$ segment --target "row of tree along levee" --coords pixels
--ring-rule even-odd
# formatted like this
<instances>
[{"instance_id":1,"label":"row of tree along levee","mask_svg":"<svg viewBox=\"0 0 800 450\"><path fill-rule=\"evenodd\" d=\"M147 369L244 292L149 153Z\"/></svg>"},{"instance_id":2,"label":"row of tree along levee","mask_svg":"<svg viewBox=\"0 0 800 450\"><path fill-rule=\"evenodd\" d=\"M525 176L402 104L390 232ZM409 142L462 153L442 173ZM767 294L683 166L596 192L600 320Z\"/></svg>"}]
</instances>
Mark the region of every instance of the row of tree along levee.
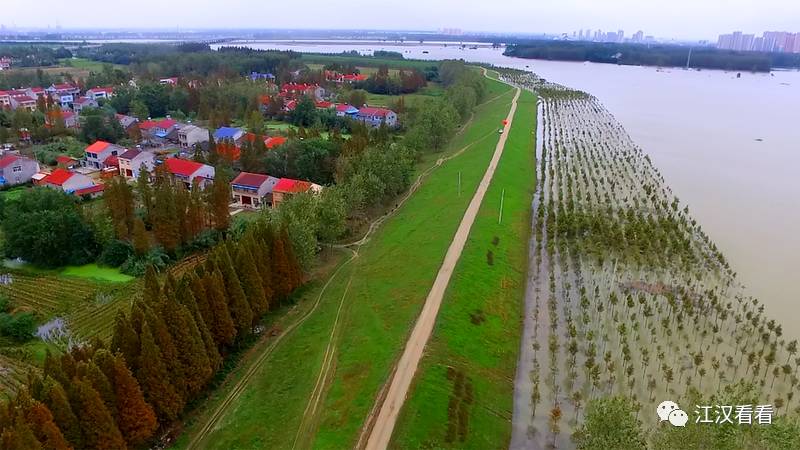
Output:
<instances>
[{"instance_id":1,"label":"row of tree along levee","mask_svg":"<svg viewBox=\"0 0 800 450\"><path fill-rule=\"evenodd\" d=\"M135 299L130 314L118 314L111 344L107 345L97 340L88 344L75 346L62 356L47 354L42 374L31 374L28 386L0 409L0 450L60 449L118 449L143 447L152 442L158 430L166 428L181 415L187 405L200 396L219 372L226 357L253 336L253 331L265 313L278 306L302 283L302 274L285 231L274 230L264 222L253 223L238 242L228 240L215 247L204 262L177 279L167 274L162 284L152 266L146 272L142 297Z\"/></svg>"}]
</instances>

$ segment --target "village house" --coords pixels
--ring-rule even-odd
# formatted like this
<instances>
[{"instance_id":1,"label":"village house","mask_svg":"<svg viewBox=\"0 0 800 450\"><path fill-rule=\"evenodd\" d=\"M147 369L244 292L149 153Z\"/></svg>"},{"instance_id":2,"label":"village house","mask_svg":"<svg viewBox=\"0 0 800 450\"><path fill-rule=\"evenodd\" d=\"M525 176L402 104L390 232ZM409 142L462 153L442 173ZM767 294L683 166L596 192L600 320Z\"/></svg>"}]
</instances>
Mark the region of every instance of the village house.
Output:
<instances>
[{"instance_id":1,"label":"village house","mask_svg":"<svg viewBox=\"0 0 800 450\"><path fill-rule=\"evenodd\" d=\"M377 127L384 123L389 127L397 127L397 117L396 113L386 108L370 107L362 107L355 116L355 119L364 122L364 123L373 127Z\"/></svg>"},{"instance_id":2,"label":"village house","mask_svg":"<svg viewBox=\"0 0 800 450\"><path fill-rule=\"evenodd\" d=\"M323 109L323 110L327 109L331 109L335 108L335 106L332 102L322 100L324 101L319 101L315 102L315 107L318 109Z\"/></svg>"},{"instance_id":3,"label":"village house","mask_svg":"<svg viewBox=\"0 0 800 450\"><path fill-rule=\"evenodd\" d=\"M103 99L107 99L112 97L114 93L114 87L96 87L86 91L85 96L89 98L94 100Z\"/></svg>"},{"instance_id":4,"label":"village house","mask_svg":"<svg viewBox=\"0 0 800 450\"><path fill-rule=\"evenodd\" d=\"M155 123L152 129L153 134L157 137L162 138L166 138L167 136L179 122L170 118L166 118L156 122Z\"/></svg>"},{"instance_id":5,"label":"village house","mask_svg":"<svg viewBox=\"0 0 800 450\"><path fill-rule=\"evenodd\" d=\"M66 128L79 128L79 124L78 115L71 111L63 110L59 112L60 119L62 119ZM56 115L49 113L45 115L45 126L52 127L56 125Z\"/></svg>"},{"instance_id":6,"label":"village house","mask_svg":"<svg viewBox=\"0 0 800 450\"><path fill-rule=\"evenodd\" d=\"M11 69L12 61L10 58L4 57L0 57L0 71L7 70Z\"/></svg>"},{"instance_id":7,"label":"village house","mask_svg":"<svg viewBox=\"0 0 800 450\"><path fill-rule=\"evenodd\" d=\"M215 175L215 171L214 167L189 160L176 158L167 158L164 162L168 172L173 176L176 181L182 182L187 189L191 189L193 183L197 182L200 188L204 188L213 181Z\"/></svg>"},{"instance_id":8,"label":"village house","mask_svg":"<svg viewBox=\"0 0 800 450\"><path fill-rule=\"evenodd\" d=\"M325 89L320 86L315 84L295 83L286 83L282 85L280 94L284 97L297 99L303 96L308 96L317 101L322 101L325 94Z\"/></svg>"},{"instance_id":9,"label":"village house","mask_svg":"<svg viewBox=\"0 0 800 450\"><path fill-rule=\"evenodd\" d=\"M279 179L268 175L258 174L245 172L241 172L231 183L232 194L235 204L240 207L251 208L258 208L272 205L272 194L274 186L278 183Z\"/></svg>"},{"instance_id":10,"label":"village house","mask_svg":"<svg viewBox=\"0 0 800 450\"><path fill-rule=\"evenodd\" d=\"M96 108L99 106L96 100L83 96L75 99L73 103L73 110L78 113L82 111L85 108Z\"/></svg>"},{"instance_id":11,"label":"village house","mask_svg":"<svg viewBox=\"0 0 800 450\"><path fill-rule=\"evenodd\" d=\"M26 91L27 95L36 100L36 99L43 98L47 96L47 93L44 88L38 87L31 87L24 90Z\"/></svg>"},{"instance_id":12,"label":"village house","mask_svg":"<svg viewBox=\"0 0 800 450\"><path fill-rule=\"evenodd\" d=\"M11 97L9 92L0 90L0 108L10 108L11 102Z\"/></svg>"},{"instance_id":13,"label":"village house","mask_svg":"<svg viewBox=\"0 0 800 450\"><path fill-rule=\"evenodd\" d=\"M351 74L344 74L334 71L326 70L325 73L326 80L338 83L351 83L364 81L368 78L366 75L353 73Z\"/></svg>"},{"instance_id":14,"label":"village house","mask_svg":"<svg viewBox=\"0 0 800 450\"><path fill-rule=\"evenodd\" d=\"M0 158L0 186L11 186L29 182L34 174L38 172L40 168L38 162L32 159L23 156L12 154L8 154Z\"/></svg>"},{"instance_id":15,"label":"village house","mask_svg":"<svg viewBox=\"0 0 800 450\"><path fill-rule=\"evenodd\" d=\"M348 104L336 104L336 115L340 117L354 117L359 112L358 108Z\"/></svg>"},{"instance_id":16,"label":"village house","mask_svg":"<svg viewBox=\"0 0 800 450\"><path fill-rule=\"evenodd\" d=\"M95 186L95 184L92 179L85 175L69 171L61 168L57 168L51 173L43 178L39 183L39 184L61 190L67 193L72 193Z\"/></svg>"},{"instance_id":17,"label":"village house","mask_svg":"<svg viewBox=\"0 0 800 450\"><path fill-rule=\"evenodd\" d=\"M210 141L209 140L209 134L208 130L190 124L180 128L178 131L178 143L181 148L191 148L196 144Z\"/></svg>"},{"instance_id":18,"label":"village house","mask_svg":"<svg viewBox=\"0 0 800 450\"><path fill-rule=\"evenodd\" d=\"M24 93L18 93L10 95L10 103L11 109L15 110L20 109L26 109L32 112L36 110L37 104L36 99Z\"/></svg>"},{"instance_id":19,"label":"village house","mask_svg":"<svg viewBox=\"0 0 800 450\"><path fill-rule=\"evenodd\" d=\"M79 128L79 124L78 115L71 111L62 111L60 114L66 128Z\"/></svg>"},{"instance_id":20,"label":"village house","mask_svg":"<svg viewBox=\"0 0 800 450\"><path fill-rule=\"evenodd\" d=\"M105 185L103 184L94 184L94 185L76 190L72 193L76 196L80 197L97 198L103 194Z\"/></svg>"},{"instance_id":21,"label":"village house","mask_svg":"<svg viewBox=\"0 0 800 450\"><path fill-rule=\"evenodd\" d=\"M159 84L165 85L176 86L178 83L178 77L171 77L167 78L163 78L159 80Z\"/></svg>"},{"instance_id":22,"label":"village house","mask_svg":"<svg viewBox=\"0 0 800 450\"><path fill-rule=\"evenodd\" d=\"M60 84L54 84L47 88L46 90L52 99L56 102L63 108L67 108L72 107L73 102L80 94L80 88L68 83L62 83Z\"/></svg>"},{"instance_id":23,"label":"village house","mask_svg":"<svg viewBox=\"0 0 800 450\"><path fill-rule=\"evenodd\" d=\"M274 186L272 190L272 207L277 208L279 204L294 195L301 193L310 192L317 193L322 190L322 186L306 181L297 180L286 178L281 178Z\"/></svg>"},{"instance_id":24,"label":"village house","mask_svg":"<svg viewBox=\"0 0 800 450\"><path fill-rule=\"evenodd\" d=\"M144 166L148 172L152 172L155 166L155 155L151 152L142 151L133 149L124 152L118 156L119 174L127 180L133 180L138 178L140 174L140 171Z\"/></svg>"},{"instance_id":25,"label":"village house","mask_svg":"<svg viewBox=\"0 0 800 450\"><path fill-rule=\"evenodd\" d=\"M116 158L111 158L118 155L124 151L122 147L103 141L97 141L85 149L85 158L83 166L98 169L103 169L114 165L118 162Z\"/></svg>"},{"instance_id":26,"label":"village house","mask_svg":"<svg viewBox=\"0 0 800 450\"><path fill-rule=\"evenodd\" d=\"M274 81L276 77L271 73L261 73L253 71L249 76L252 82L253 81L263 80L270 81Z\"/></svg>"},{"instance_id":27,"label":"village house","mask_svg":"<svg viewBox=\"0 0 800 450\"><path fill-rule=\"evenodd\" d=\"M214 132L214 138L215 142L219 142L223 140L230 140L238 145L245 134L245 133L242 129L230 127L221 127Z\"/></svg>"},{"instance_id":28,"label":"village house","mask_svg":"<svg viewBox=\"0 0 800 450\"><path fill-rule=\"evenodd\" d=\"M72 169L76 167L80 166L80 161L75 158L65 155L58 155L56 159L57 166L66 169Z\"/></svg>"}]
</instances>

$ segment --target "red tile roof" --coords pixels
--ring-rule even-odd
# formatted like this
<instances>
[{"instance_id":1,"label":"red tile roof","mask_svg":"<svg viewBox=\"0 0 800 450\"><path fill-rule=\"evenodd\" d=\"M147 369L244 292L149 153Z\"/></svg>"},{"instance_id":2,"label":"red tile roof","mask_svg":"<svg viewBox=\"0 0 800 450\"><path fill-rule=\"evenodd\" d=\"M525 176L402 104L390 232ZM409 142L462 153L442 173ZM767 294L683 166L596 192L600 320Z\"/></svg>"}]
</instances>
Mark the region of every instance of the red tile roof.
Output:
<instances>
[{"instance_id":1,"label":"red tile roof","mask_svg":"<svg viewBox=\"0 0 800 450\"><path fill-rule=\"evenodd\" d=\"M364 107L360 109L358 114L362 116L374 116L385 117L392 111L385 108L369 107Z\"/></svg>"},{"instance_id":2,"label":"red tile roof","mask_svg":"<svg viewBox=\"0 0 800 450\"><path fill-rule=\"evenodd\" d=\"M319 101L315 104L317 108L326 109L331 108L333 105L333 103L329 101Z\"/></svg>"},{"instance_id":3,"label":"red tile roof","mask_svg":"<svg viewBox=\"0 0 800 450\"><path fill-rule=\"evenodd\" d=\"M76 162L76 159L66 155L60 155L56 157L57 164L61 164L66 165L72 164Z\"/></svg>"},{"instance_id":4,"label":"red tile roof","mask_svg":"<svg viewBox=\"0 0 800 450\"><path fill-rule=\"evenodd\" d=\"M56 169L49 175L42 180L45 183L54 185L61 186L72 177L75 173L59 168Z\"/></svg>"},{"instance_id":5,"label":"red tile roof","mask_svg":"<svg viewBox=\"0 0 800 450\"><path fill-rule=\"evenodd\" d=\"M68 83L64 83L60 84L54 84L53 87L57 90L72 90L77 89L77 87Z\"/></svg>"},{"instance_id":6,"label":"red tile roof","mask_svg":"<svg viewBox=\"0 0 800 450\"><path fill-rule=\"evenodd\" d=\"M86 148L85 152L95 153L99 153L103 151L112 144L109 143L104 141L96 141L96 142Z\"/></svg>"},{"instance_id":7,"label":"red tile roof","mask_svg":"<svg viewBox=\"0 0 800 450\"><path fill-rule=\"evenodd\" d=\"M272 149L278 146L282 145L287 142L288 138L281 136L274 136L276 137L271 137L266 139L265 141L265 145L267 149Z\"/></svg>"},{"instance_id":8,"label":"red tile roof","mask_svg":"<svg viewBox=\"0 0 800 450\"><path fill-rule=\"evenodd\" d=\"M157 122L150 120L146 120L139 123L139 128L142 130L148 130L157 126Z\"/></svg>"},{"instance_id":9,"label":"red tile roof","mask_svg":"<svg viewBox=\"0 0 800 450\"><path fill-rule=\"evenodd\" d=\"M296 180L287 178L281 178L278 182L273 188L273 192L288 193L300 193L309 191L311 188L311 183L307 181Z\"/></svg>"},{"instance_id":10,"label":"red tile roof","mask_svg":"<svg viewBox=\"0 0 800 450\"><path fill-rule=\"evenodd\" d=\"M168 171L173 174L189 177L201 168L203 167L203 164L194 161L175 158L169 158L165 160Z\"/></svg>"},{"instance_id":11,"label":"red tile roof","mask_svg":"<svg viewBox=\"0 0 800 450\"><path fill-rule=\"evenodd\" d=\"M252 173L245 172L241 172L230 184L259 188L261 185L269 180L269 176L268 175Z\"/></svg>"},{"instance_id":12,"label":"red tile roof","mask_svg":"<svg viewBox=\"0 0 800 450\"><path fill-rule=\"evenodd\" d=\"M337 112L345 112L354 107L348 104L337 104L336 107Z\"/></svg>"},{"instance_id":13,"label":"red tile roof","mask_svg":"<svg viewBox=\"0 0 800 450\"><path fill-rule=\"evenodd\" d=\"M96 193L104 191L104 184L95 184L95 185L85 188L79 189L75 191L74 190L74 195L79 196Z\"/></svg>"},{"instance_id":14,"label":"red tile roof","mask_svg":"<svg viewBox=\"0 0 800 450\"><path fill-rule=\"evenodd\" d=\"M7 155L0 159L0 168L4 168L15 162L19 157L15 155Z\"/></svg>"},{"instance_id":15,"label":"red tile roof","mask_svg":"<svg viewBox=\"0 0 800 450\"><path fill-rule=\"evenodd\" d=\"M156 127L166 130L168 130L172 128L176 123L177 125L177 121L172 119L163 119L163 120L156 122Z\"/></svg>"},{"instance_id":16,"label":"red tile roof","mask_svg":"<svg viewBox=\"0 0 800 450\"><path fill-rule=\"evenodd\" d=\"M100 92L104 92L107 94L111 94L115 91L113 87L96 87L91 89L90 89L86 92L93 92L95 93Z\"/></svg>"}]
</instances>

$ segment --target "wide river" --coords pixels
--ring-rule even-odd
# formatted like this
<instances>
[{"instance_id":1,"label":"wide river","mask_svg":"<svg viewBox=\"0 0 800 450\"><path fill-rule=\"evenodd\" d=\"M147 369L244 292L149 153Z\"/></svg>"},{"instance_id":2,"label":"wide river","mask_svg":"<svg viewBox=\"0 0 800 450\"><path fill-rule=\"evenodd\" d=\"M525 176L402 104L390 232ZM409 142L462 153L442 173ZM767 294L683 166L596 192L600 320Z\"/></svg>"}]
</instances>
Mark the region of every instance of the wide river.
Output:
<instances>
[{"instance_id":1,"label":"wide river","mask_svg":"<svg viewBox=\"0 0 800 450\"><path fill-rule=\"evenodd\" d=\"M262 49L289 49L302 52L338 53L352 49L367 54L375 50L399 51L409 58L440 60L455 58L533 71L546 79L588 92L598 97L623 125L632 137L651 157L668 183L727 257L749 293L766 303L767 315L779 320L789 336L800 337L800 323L796 303L800 301L800 71L778 71L768 74L736 73L597 64L527 60L502 56L503 50L490 48L462 49L458 45L334 42L249 41L233 44Z\"/></svg>"}]
</instances>

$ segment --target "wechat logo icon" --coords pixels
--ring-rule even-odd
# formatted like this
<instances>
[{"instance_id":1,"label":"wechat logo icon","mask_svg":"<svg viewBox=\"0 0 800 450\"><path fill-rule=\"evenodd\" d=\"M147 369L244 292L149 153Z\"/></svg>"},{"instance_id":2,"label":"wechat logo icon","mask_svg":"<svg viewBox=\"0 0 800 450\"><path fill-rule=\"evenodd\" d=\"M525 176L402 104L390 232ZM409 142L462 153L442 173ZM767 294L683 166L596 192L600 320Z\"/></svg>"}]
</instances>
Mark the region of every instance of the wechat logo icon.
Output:
<instances>
[{"instance_id":1,"label":"wechat logo icon","mask_svg":"<svg viewBox=\"0 0 800 450\"><path fill-rule=\"evenodd\" d=\"M684 411L673 401L663 401L658 405L656 413L661 421L669 421L670 424L676 427L684 427L688 421L688 414Z\"/></svg>"}]
</instances>

